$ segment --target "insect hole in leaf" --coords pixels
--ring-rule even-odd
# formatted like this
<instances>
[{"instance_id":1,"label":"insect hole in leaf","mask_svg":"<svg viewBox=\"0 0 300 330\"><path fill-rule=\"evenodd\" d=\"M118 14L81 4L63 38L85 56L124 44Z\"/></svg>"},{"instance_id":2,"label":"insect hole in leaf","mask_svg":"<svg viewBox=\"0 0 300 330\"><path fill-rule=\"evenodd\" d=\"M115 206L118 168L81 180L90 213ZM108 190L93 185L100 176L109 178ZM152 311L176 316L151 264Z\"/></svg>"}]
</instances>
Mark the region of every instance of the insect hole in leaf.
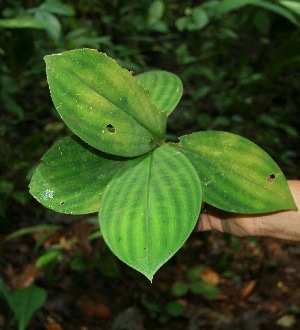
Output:
<instances>
[{"instance_id":1,"label":"insect hole in leaf","mask_svg":"<svg viewBox=\"0 0 300 330\"><path fill-rule=\"evenodd\" d=\"M111 134L114 134L116 132L116 128L111 124L108 124L106 127L107 131Z\"/></svg>"}]
</instances>

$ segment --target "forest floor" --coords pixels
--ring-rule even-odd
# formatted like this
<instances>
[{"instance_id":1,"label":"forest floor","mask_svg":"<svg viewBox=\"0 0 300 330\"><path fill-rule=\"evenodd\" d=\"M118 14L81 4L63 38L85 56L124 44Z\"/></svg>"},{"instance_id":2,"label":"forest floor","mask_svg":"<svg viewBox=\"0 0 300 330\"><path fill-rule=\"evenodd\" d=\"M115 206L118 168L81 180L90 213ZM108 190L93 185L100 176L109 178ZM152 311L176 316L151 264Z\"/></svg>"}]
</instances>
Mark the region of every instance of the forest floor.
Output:
<instances>
[{"instance_id":1,"label":"forest floor","mask_svg":"<svg viewBox=\"0 0 300 330\"><path fill-rule=\"evenodd\" d=\"M0 268L7 286L12 290L35 283L48 291L48 297L46 303L33 317L28 328L32 330L94 330L98 329L111 330L186 330L209 329L227 330L294 329L300 329L300 245L296 243L267 238L253 239L241 239L218 233L193 233L186 243L174 257L157 272L152 284L142 275L118 261L110 255L97 259L98 251L105 250L101 237L89 242L88 237L92 227L88 223L88 218L77 219L66 217L60 230L56 231L45 240L41 241L41 233L34 233L4 241L6 235L0 235ZM221 291L217 299L211 299L207 296L188 292L177 297L172 294L175 284L188 282L189 272L202 266L199 278L217 287ZM44 268L36 268L36 258L55 246L60 246L63 253ZM12 315L4 302L0 300L0 329L10 330L17 329L17 325L11 321ZM69 262L79 251L85 255L86 265L79 270ZM21 228L36 224L29 213L19 224ZM52 223L58 223L64 216L50 214ZM42 246L37 250L37 243L43 241ZM169 308L175 302L177 309ZM108 264L109 259L113 264Z\"/></svg>"}]
</instances>

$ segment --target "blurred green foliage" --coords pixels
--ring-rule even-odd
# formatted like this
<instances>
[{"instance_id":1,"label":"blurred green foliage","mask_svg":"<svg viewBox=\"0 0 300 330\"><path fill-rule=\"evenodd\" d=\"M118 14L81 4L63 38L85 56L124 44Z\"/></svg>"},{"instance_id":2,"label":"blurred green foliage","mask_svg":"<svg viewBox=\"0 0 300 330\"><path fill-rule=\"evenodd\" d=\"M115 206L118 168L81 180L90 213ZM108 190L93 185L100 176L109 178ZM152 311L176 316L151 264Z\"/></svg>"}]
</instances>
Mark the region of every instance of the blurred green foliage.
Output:
<instances>
[{"instance_id":1,"label":"blurred green foliage","mask_svg":"<svg viewBox=\"0 0 300 330\"><path fill-rule=\"evenodd\" d=\"M6 285L0 276L0 297L4 299L12 312L14 317L18 324L18 330L23 330L27 329L27 325L34 314L38 309L42 307L46 300L47 296L47 292L43 289L34 285L12 291L13 292L9 291Z\"/></svg>"},{"instance_id":2,"label":"blurred green foliage","mask_svg":"<svg viewBox=\"0 0 300 330\"><path fill-rule=\"evenodd\" d=\"M190 292L197 295L201 295L203 298L212 300L220 298L220 292L217 285L211 283L201 278L203 271L204 273L205 267L203 266L196 266L190 269L189 269L186 276L188 280L184 281L177 282L172 286L171 293L176 297L182 297Z\"/></svg>"},{"instance_id":3,"label":"blurred green foliage","mask_svg":"<svg viewBox=\"0 0 300 330\"><path fill-rule=\"evenodd\" d=\"M159 323L165 324L167 323L173 318L179 317L183 315L185 310L185 306L178 300L174 300L170 301L163 305L161 305L155 302L149 301L145 299L144 298L141 302L143 306L147 311L150 317L159 321Z\"/></svg>"},{"instance_id":4,"label":"blurred green foliage","mask_svg":"<svg viewBox=\"0 0 300 330\"><path fill-rule=\"evenodd\" d=\"M185 87L184 98L172 115L168 130L168 138L198 130L212 129L229 131L247 137L261 146L275 159L289 178L299 178L300 151L298 146L300 121L298 113L300 101L299 87L300 73L300 62L299 5L297 1L269 0L214 0L198 1L142 0L135 2L129 0L57 1L7 0L0 3L0 193L0 227L7 231L10 223L17 223L19 214L27 207L27 212L38 217L38 207L30 198L27 192L27 184L33 170L32 166L54 140L65 134L65 127L58 119L49 96L46 81L43 57L47 54L84 47L96 48L114 58L123 66L137 73L153 68L165 69L180 75Z\"/></svg>"}]
</instances>

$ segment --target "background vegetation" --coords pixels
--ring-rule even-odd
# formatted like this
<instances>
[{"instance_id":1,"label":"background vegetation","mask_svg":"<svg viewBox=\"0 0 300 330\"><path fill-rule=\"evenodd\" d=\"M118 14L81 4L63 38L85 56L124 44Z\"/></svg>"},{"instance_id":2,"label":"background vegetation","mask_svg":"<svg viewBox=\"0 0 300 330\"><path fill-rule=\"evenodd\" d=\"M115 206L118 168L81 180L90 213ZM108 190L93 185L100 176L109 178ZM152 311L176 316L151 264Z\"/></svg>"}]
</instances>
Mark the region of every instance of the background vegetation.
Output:
<instances>
[{"instance_id":1,"label":"background vegetation","mask_svg":"<svg viewBox=\"0 0 300 330\"><path fill-rule=\"evenodd\" d=\"M299 1L261 0L207 1L95 0L63 1L7 0L0 3L0 237L0 250L4 251L0 261L0 274L13 289L7 266L10 262L16 268L38 261L38 269L44 269L42 287L55 280L58 267L64 275L70 270L96 270L105 276L118 276L120 270L117 262L107 251L102 243L94 218L79 219L80 230L64 216L56 215L44 209L29 196L27 186L32 172L39 159L54 141L67 134L65 126L58 116L51 101L47 85L43 55L84 47L95 48L114 58L123 66L137 74L153 68L165 69L178 74L184 82L184 98L172 115L168 130L168 138L199 130L224 130L239 134L252 140L269 152L290 179L299 179L300 150L299 146L300 64ZM160 308L141 298L143 305L154 318L163 320L180 313L182 305L166 305ZM22 261L11 261L11 246L19 246L20 242L25 242L30 256L23 257ZM190 290L197 290L201 285L185 279L183 293L175 293L180 297ZM208 300L219 295L215 287L207 292L205 296ZM228 271L226 260L229 255L222 253L223 271ZM233 252L236 242L228 238L229 250ZM27 231L20 232L16 230L26 227ZM6 316L3 325L11 318ZM8 236L12 232L17 238Z\"/></svg>"}]
</instances>

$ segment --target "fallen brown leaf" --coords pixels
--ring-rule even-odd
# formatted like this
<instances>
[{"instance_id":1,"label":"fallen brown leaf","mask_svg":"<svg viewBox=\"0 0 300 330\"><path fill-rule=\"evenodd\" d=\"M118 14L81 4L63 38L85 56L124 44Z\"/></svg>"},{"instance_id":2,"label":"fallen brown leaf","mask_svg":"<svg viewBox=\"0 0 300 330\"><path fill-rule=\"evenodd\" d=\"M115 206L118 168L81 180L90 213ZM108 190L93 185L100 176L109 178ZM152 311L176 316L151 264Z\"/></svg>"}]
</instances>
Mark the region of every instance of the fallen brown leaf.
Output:
<instances>
[{"instance_id":1,"label":"fallen brown leaf","mask_svg":"<svg viewBox=\"0 0 300 330\"><path fill-rule=\"evenodd\" d=\"M277 287L283 292L286 293L290 290L289 289L282 281L278 281L277 283Z\"/></svg>"},{"instance_id":2,"label":"fallen brown leaf","mask_svg":"<svg viewBox=\"0 0 300 330\"><path fill-rule=\"evenodd\" d=\"M0 327L4 327L5 323L5 319L3 315L1 313L0 316Z\"/></svg>"},{"instance_id":3,"label":"fallen brown leaf","mask_svg":"<svg viewBox=\"0 0 300 330\"><path fill-rule=\"evenodd\" d=\"M201 274L201 279L214 285L216 285L218 284L220 279L220 275L211 269L207 267L208 268L205 268Z\"/></svg>"},{"instance_id":4,"label":"fallen brown leaf","mask_svg":"<svg viewBox=\"0 0 300 330\"><path fill-rule=\"evenodd\" d=\"M106 304L98 299L90 297L84 296L86 297L82 297L77 301L77 305L80 310L85 314L90 317L96 317L102 319L111 318L112 314L110 310Z\"/></svg>"},{"instance_id":5,"label":"fallen brown leaf","mask_svg":"<svg viewBox=\"0 0 300 330\"><path fill-rule=\"evenodd\" d=\"M45 330L63 330L62 326L54 320L51 316L47 316L47 322L45 326Z\"/></svg>"},{"instance_id":6,"label":"fallen brown leaf","mask_svg":"<svg viewBox=\"0 0 300 330\"><path fill-rule=\"evenodd\" d=\"M44 271L36 267L36 263L35 261L33 262L25 265L22 270L17 272L12 267L8 269L7 270L6 274L9 274L9 280L11 287L16 289L21 288L27 287L33 284L38 276Z\"/></svg>"},{"instance_id":7,"label":"fallen brown leaf","mask_svg":"<svg viewBox=\"0 0 300 330\"><path fill-rule=\"evenodd\" d=\"M240 291L239 293L239 297L241 300L245 298L250 295L254 288L255 288L257 282L256 280L252 280L248 282L244 284L244 285Z\"/></svg>"}]
</instances>

